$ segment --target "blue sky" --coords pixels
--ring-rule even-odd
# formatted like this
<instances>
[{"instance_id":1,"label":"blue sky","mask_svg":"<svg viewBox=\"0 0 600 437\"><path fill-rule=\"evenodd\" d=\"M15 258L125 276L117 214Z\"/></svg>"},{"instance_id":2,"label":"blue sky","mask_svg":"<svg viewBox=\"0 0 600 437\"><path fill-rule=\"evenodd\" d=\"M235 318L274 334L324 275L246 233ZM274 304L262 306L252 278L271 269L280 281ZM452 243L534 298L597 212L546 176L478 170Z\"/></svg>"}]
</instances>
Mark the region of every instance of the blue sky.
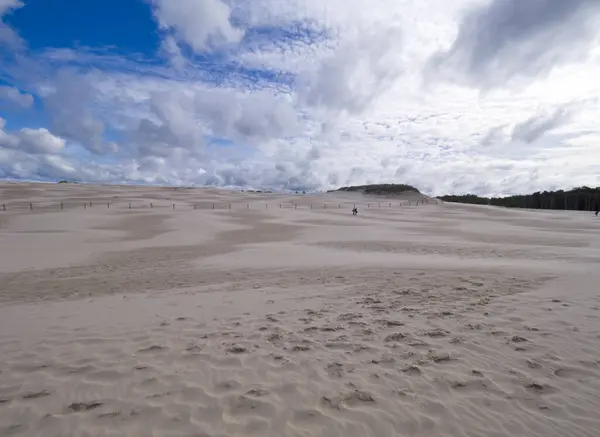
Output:
<instances>
[{"instance_id":1,"label":"blue sky","mask_svg":"<svg viewBox=\"0 0 600 437\"><path fill-rule=\"evenodd\" d=\"M386 182L412 183L433 194L471 192L495 195L581 185L600 185L598 114L600 59L600 6L594 1L541 0L530 6L516 0L404 0L343 1L215 0L0 0L0 178L199 185L238 185L257 188L325 190L341 185Z\"/></svg>"},{"instance_id":2,"label":"blue sky","mask_svg":"<svg viewBox=\"0 0 600 437\"><path fill-rule=\"evenodd\" d=\"M32 51L43 50L48 47L88 47L95 48L114 47L125 53L139 53L147 57L153 57L162 42L148 3L140 0L88 0L84 1L70 0L30 0L25 3L26 7L18 9L5 20L7 24L18 30L21 37L27 41L29 47Z\"/></svg>"}]
</instances>

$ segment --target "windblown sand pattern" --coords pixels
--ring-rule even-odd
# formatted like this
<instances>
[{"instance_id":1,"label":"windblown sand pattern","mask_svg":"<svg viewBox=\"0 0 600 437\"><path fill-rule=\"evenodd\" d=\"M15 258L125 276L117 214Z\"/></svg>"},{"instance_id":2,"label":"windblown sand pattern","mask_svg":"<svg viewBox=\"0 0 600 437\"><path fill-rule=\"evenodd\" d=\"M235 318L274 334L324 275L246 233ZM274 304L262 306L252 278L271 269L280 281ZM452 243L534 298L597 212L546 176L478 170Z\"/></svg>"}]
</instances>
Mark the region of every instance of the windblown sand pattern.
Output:
<instances>
[{"instance_id":1,"label":"windblown sand pattern","mask_svg":"<svg viewBox=\"0 0 600 437\"><path fill-rule=\"evenodd\" d=\"M350 195L290 196L209 190L9 184L0 186L0 201L11 205L47 202L44 210L13 209L0 214L0 436L329 436L333 437L440 436L597 436L600 428L600 364L599 221L583 213L517 211L443 204L380 209L360 207L372 200ZM57 210L51 205L65 200L95 203L119 197L120 205ZM193 209L193 205L213 201L233 209ZM308 209L310 203L346 204L346 208ZM128 210L130 199L158 206ZM346 202L359 203L359 215L353 218ZM278 208L302 200L302 208Z\"/></svg>"}]
</instances>

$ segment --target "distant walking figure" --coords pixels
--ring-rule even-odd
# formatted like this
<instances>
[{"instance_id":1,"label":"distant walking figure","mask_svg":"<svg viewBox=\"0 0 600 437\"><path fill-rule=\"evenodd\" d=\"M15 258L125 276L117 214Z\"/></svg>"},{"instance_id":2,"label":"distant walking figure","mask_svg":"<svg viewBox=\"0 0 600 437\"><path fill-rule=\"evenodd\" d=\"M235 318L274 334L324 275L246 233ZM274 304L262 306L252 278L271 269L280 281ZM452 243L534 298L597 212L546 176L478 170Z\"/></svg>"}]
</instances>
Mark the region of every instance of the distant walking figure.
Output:
<instances>
[{"instance_id":1,"label":"distant walking figure","mask_svg":"<svg viewBox=\"0 0 600 437\"><path fill-rule=\"evenodd\" d=\"M600 212L600 209L595 211L595 216L598 216Z\"/></svg>"},{"instance_id":2,"label":"distant walking figure","mask_svg":"<svg viewBox=\"0 0 600 437\"><path fill-rule=\"evenodd\" d=\"M355 215L359 214L358 213L358 211L356 207L355 206L352 210L352 214Z\"/></svg>"}]
</instances>

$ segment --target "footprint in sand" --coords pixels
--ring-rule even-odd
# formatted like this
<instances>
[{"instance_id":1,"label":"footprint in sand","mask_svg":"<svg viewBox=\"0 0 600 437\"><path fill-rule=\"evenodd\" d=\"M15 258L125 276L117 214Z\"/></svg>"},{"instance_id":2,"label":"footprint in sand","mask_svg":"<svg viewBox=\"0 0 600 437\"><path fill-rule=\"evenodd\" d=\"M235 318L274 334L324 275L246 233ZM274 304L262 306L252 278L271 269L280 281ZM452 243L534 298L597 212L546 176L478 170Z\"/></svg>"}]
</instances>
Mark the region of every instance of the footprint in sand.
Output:
<instances>
[{"instance_id":1,"label":"footprint in sand","mask_svg":"<svg viewBox=\"0 0 600 437\"><path fill-rule=\"evenodd\" d=\"M453 360L453 358L450 353L443 351L431 351L428 356L430 360L431 360L436 363L440 363L447 362Z\"/></svg>"},{"instance_id":2,"label":"footprint in sand","mask_svg":"<svg viewBox=\"0 0 600 437\"><path fill-rule=\"evenodd\" d=\"M257 399L242 395L233 400L231 404L231 413L237 415L256 414L263 415L267 417L271 417L275 415L275 408L272 404Z\"/></svg>"},{"instance_id":3,"label":"footprint in sand","mask_svg":"<svg viewBox=\"0 0 600 437\"><path fill-rule=\"evenodd\" d=\"M343 366L341 363L331 363L327 365L326 370L329 376L333 377L337 377L339 378L343 376L344 375L344 371Z\"/></svg>"},{"instance_id":4,"label":"footprint in sand","mask_svg":"<svg viewBox=\"0 0 600 437\"><path fill-rule=\"evenodd\" d=\"M438 338L448 336L449 332L439 328L435 328L437 329L430 330L425 332L424 334L429 337L434 338Z\"/></svg>"},{"instance_id":5,"label":"footprint in sand","mask_svg":"<svg viewBox=\"0 0 600 437\"><path fill-rule=\"evenodd\" d=\"M561 378L567 378L588 377L592 377L597 376L593 372L582 369L564 368L560 368L554 371L554 375Z\"/></svg>"},{"instance_id":6,"label":"footprint in sand","mask_svg":"<svg viewBox=\"0 0 600 437\"><path fill-rule=\"evenodd\" d=\"M248 352L248 349L244 346L236 344L234 344L227 348L227 352L233 353L236 354L240 354Z\"/></svg>"},{"instance_id":7,"label":"footprint in sand","mask_svg":"<svg viewBox=\"0 0 600 437\"><path fill-rule=\"evenodd\" d=\"M293 413L294 415L294 420L300 422L313 422L318 418L323 418L323 414L318 411L319 410L298 410Z\"/></svg>"},{"instance_id":8,"label":"footprint in sand","mask_svg":"<svg viewBox=\"0 0 600 437\"><path fill-rule=\"evenodd\" d=\"M542 365L538 362L534 360L528 359L526 362L529 368L534 369L538 369L542 368Z\"/></svg>"},{"instance_id":9,"label":"footprint in sand","mask_svg":"<svg viewBox=\"0 0 600 437\"><path fill-rule=\"evenodd\" d=\"M81 402L73 403L68 406L68 409L73 412L77 412L88 411L99 407L103 405L103 402L99 402L95 401L97 402Z\"/></svg>"},{"instance_id":10,"label":"footprint in sand","mask_svg":"<svg viewBox=\"0 0 600 437\"><path fill-rule=\"evenodd\" d=\"M356 390L350 393L342 394L340 396L330 397L322 397L321 400L322 403L327 406L340 411L342 406L352 406L360 404L364 404L375 403L375 400L372 395L366 392L360 390Z\"/></svg>"},{"instance_id":11,"label":"footprint in sand","mask_svg":"<svg viewBox=\"0 0 600 437\"><path fill-rule=\"evenodd\" d=\"M256 389L252 389L247 392L246 395L251 396L258 397L262 397L266 396L270 394L270 391L265 389L264 389L254 388Z\"/></svg>"},{"instance_id":12,"label":"footprint in sand","mask_svg":"<svg viewBox=\"0 0 600 437\"><path fill-rule=\"evenodd\" d=\"M398 342L407 338L407 335L403 333L399 332L388 335L388 336L385 337L384 342Z\"/></svg>"},{"instance_id":13,"label":"footprint in sand","mask_svg":"<svg viewBox=\"0 0 600 437\"><path fill-rule=\"evenodd\" d=\"M166 346L156 345L152 345L146 348L139 349L138 352L156 352L161 351L167 349L167 347Z\"/></svg>"},{"instance_id":14,"label":"footprint in sand","mask_svg":"<svg viewBox=\"0 0 600 437\"><path fill-rule=\"evenodd\" d=\"M22 399L35 399L48 396L50 395L50 392L43 390L44 391L29 393L22 396Z\"/></svg>"},{"instance_id":15,"label":"footprint in sand","mask_svg":"<svg viewBox=\"0 0 600 437\"><path fill-rule=\"evenodd\" d=\"M376 323L378 323L388 327L395 327L404 326L405 324L404 322L393 320L387 320L383 319L385 320L377 320Z\"/></svg>"},{"instance_id":16,"label":"footprint in sand","mask_svg":"<svg viewBox=\"0 0 600 437\"><path fill-rule=\"evenodd\" d=\"M228 381L223 381L216 383L214 388L218 392L228 392L238 390L241 386L242 385L238 382L233 380L226 380Z\"/></svg>"},{"instance_id":17,"label":"footprint in sand","mask_svg":"<svg viewBox=\"0 0 600 437\"><path fill-rule=\"evenodd\" d=\"M413 376L418 376L422 374L422 369L415 365L409 365L401 369L402 372L408 375Z\"/></svg>"},{"instance_id":18,"label":"footprint in sand","mask_svg":"<svg viewBox=\"0 0 600 437\"><path fill-rule=\"evenodd\" d=\"M195 344L191 343L186 347L186 351L192 353L197 353L202 351L202 348L199 346Z\"/></svg>"}]
</instances>

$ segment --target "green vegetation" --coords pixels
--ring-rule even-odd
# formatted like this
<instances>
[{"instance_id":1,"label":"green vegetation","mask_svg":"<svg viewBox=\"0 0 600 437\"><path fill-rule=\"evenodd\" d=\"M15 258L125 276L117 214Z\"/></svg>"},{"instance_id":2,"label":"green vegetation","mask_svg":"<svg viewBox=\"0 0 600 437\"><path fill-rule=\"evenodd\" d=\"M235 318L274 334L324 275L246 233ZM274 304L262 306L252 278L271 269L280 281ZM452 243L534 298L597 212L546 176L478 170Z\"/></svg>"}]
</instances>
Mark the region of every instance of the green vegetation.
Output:
<instances>
[{"instance_id":1,"label":"green vegetation","mask_svg":"<svg viewBox=\"0 0 600 437\"><path fill-rule=\"evenodd\" d=\"M354 186L342 187L337 190L332 191L357 192L361 192L365 194L374 195L383 195L398 194L406 192L414 192L419 193L419 190L412 186L404 184L376 184L372 185L368 185Z\"/></svg>"},{"instance_id":2,"label":"green vegetation","mask_svg":"<svg viewBox=\"0 0 600 437\"><path fill-rule=\"evenodd\" d=\"M468 194L466 195L447 195L439 197L442 201L448 202L470 204L489 205L492 199L475 195Z\"/></svg>"},{"instance_id":3,"label":"green vegetation","mask_svg":"<svg viewBox=\"0 0 600 437\"><path fill-rule=\"evenodd\" d=\"M456 195L443 196L439 199L449 202L472 204L479 204L499 206L513 208L548 209L578 210L583 211L594 211L600 209L600 187L594 188L585 187L585 186L566 191L550 191L538 192L527 195L518 195L512 196L487 198L469 194L456 196Z\"/></svg>"}]
</instances>

